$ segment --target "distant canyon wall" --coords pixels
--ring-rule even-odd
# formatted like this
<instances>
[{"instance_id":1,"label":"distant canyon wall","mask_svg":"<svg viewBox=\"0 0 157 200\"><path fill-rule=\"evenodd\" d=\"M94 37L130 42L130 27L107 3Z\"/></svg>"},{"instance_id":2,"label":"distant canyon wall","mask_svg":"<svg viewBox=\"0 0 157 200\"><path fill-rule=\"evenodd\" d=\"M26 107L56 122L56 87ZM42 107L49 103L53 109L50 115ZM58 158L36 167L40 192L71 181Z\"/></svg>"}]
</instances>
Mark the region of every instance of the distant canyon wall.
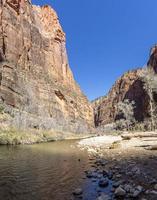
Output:
<instances>
[{"instance_id":1,"label":"distant canyon wall","mask_svg":"<svg viewBox=\"0 0 157 200\"><path fill-rule=\"evenodd\" d=\"M150 114L150 97L148 93L145 88L143 78L141 78L141 74L143 70L150 70L150 74L152 74L151 76L155 78L157 75L156 76L157 70L157 46L154 46L151 50L149 61L148 61L146 69L138 68L140 69L129 71L127 72L118 79L112 87L107 95L96 99L92 103L94 111L94 118L96 127L99 127L116 122L117 118L117 110L119 102L124 102L125 99L128 99L131 103L133 100L135 104L134 113L134 117L137 122L141 123L145 121L145 120L149 120L149 122L151 117ZM152 103L154 107L154 109L153 113L157 107L157 93L152 91L153 92ZM157 89L156 87L155 90Z\"/></svg>"}]
</instances>

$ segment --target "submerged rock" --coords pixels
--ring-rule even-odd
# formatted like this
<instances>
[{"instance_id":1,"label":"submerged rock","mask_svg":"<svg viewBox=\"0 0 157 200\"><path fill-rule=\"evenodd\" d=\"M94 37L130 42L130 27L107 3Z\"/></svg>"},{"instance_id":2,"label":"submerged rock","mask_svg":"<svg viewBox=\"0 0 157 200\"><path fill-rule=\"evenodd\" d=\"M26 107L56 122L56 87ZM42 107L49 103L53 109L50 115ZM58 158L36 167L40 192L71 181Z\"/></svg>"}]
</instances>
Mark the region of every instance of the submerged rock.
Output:
<instances>
[{"instance_id":1,"label":"submerged rock","mask_svg":"<svg viewBox=\"0 0 157 200\"><path fill-rule=\"evenodd\" d=\"M107 187L109 184L109 180L107 178L103 178L98 182L100 183L98 183L100 187Z\"/></svg>"},{"instance_id":2,"label":"submerged rock","mask_svg":"<svg viewBox=\"0 0 157 200\"><path fill-rule=\"evenodd\" d=\"M75 196L82 195L83 194L83 190L80 188L76 188L74 192L73 191L73 195L77 195Z\"/></svg>"},{"instance_id":3,"label":"submerged rock","mask_svg":"<svg viewBox=\"0 0 157 200\"><path fill-rule=\"evenodd\" d=\"M102 194L95 200L111 200L111 197L108 195L103 193L104 194Z\"/></svg>"}]
</instances>

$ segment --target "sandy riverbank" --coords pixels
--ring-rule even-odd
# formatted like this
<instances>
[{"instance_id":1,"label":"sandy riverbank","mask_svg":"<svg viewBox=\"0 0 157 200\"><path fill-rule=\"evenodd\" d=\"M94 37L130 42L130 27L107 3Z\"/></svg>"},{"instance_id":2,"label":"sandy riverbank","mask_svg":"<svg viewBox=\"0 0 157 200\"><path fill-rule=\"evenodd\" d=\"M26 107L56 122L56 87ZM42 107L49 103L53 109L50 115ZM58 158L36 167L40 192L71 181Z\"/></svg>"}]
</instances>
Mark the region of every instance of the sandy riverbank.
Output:
<instances>
[{"instance_id":1,"label":"sandy riverbank","mask_svg":"<svg viewBox=\"0 0 157 200\"><path fill-rule=\"evenodd\" d=\"M107 135L94 137L80 140L78 143L78 146L83 149L87 149L89 153L99 153L100 155L100 151L104 151L104 149L119 149L123 150L130 149L137 149L142 148L156 150L157 148L157 132L136 132L132 133L124 133L120 135L115 136L111 135Z\"/></svg>"}]
</instances>

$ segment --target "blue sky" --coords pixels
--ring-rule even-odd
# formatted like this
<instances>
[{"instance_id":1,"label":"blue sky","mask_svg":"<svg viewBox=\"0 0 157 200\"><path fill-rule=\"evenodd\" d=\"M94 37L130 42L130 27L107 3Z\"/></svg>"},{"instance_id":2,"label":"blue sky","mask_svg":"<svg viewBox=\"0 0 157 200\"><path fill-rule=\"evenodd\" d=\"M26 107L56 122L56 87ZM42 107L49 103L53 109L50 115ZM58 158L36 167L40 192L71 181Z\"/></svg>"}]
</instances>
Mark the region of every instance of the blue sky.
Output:
<instances>
[{"instance_id":1,"label":"blue sky","mask_svg":"<svg viewBox=\"0 0 157 200\"><path fill-rule=\"evenodd\" d=\"M106 94L118 77L119 77L126 71L138 67L143 66L147 61L149 54L150 47L157 42L157 0L42 0L33 0L33 3L39 5L49 4L57 11L61 24L66 34L67 42L67 48L70 66L74 74L75 79L79 84L81 88L90 100Z\"/></svg>"}]
</instances>

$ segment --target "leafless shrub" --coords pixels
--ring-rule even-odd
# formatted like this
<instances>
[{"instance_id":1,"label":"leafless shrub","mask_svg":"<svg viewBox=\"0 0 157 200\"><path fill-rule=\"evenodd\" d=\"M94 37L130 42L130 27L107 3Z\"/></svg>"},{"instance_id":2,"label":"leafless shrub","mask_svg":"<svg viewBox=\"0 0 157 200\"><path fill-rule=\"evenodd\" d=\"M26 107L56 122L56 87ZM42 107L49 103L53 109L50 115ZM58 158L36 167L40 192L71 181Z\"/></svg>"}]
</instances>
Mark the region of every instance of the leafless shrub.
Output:
<instances>
[{"instance_id":1,"label":"leafless shrub","mask_svg":"<svg viewBox=\"0 0 157 200\"><path fill-rule=\"evenodd\" d=\"M117 120L116 123L116 129L122 130L124 129L131 130L133 125L134 125L136 121L134 117L134 113L135 103L136 102L132 101L131 102L127 99L126 99L123 101L118 103L117 108L117 113L118 111L117 115L121 116L121 119Z\"/></svg>"},{"instance_id":2,"label":"leafless shrub","mask_svg":"<svg viewBox=\"0 0 157 200\"><path fill-rule=\"evenodd\" d=\"M150 67L147 67L142 70L140 74L140 78L141 78L144 84L143 89L144 87L144 89L147 93L149 97L149 109L150 107L149 111L151 122L150 128L151 130L155 130L156 126L156 118L157 118L155 110L156 110L156 107L154 102L153 93L157 93L157 75L152 71Z\"/></svg>"}]
</instances>

